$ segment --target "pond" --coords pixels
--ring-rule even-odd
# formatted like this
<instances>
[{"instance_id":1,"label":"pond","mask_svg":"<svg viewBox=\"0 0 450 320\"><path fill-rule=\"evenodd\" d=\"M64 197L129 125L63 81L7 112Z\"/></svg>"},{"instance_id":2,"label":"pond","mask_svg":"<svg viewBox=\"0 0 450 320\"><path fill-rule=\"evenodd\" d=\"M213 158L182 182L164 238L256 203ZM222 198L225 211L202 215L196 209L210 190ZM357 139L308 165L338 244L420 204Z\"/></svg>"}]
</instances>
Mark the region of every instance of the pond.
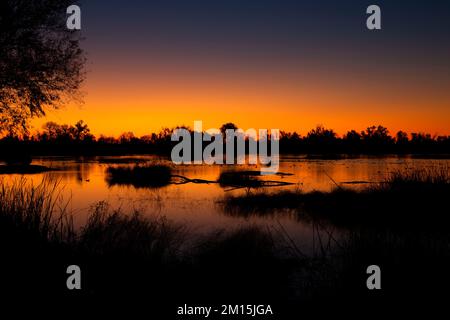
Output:
<instances>
[{"instance_id":1,"label":"pond","mask_svg":"<svg viewBox=\"0 0 450 320\"><path fill-rule=\"evenodd\" d=\"M130 185L110 185L106 178L107 167L135 166L135 162L167 164L173 167L173 173L192 179L217 180L222 171L234 169L259 170L255 167L219 165L185 165L175 166L169 160L152 155L140 155L138 156L106 157L43 157L34 159L32 164L50 167L58 170L41 173L20 175L16 174L0 175L4 179L10 182L24 177L34 185L47 178L58 180L62 189L59 202L62 206L68 203L68 209L74 216L76 226L82 226L92 206L101 201L106 201L112 209L120 208L124 213L136 210L150 214L166 216L169 220L186 225L193 232L202 233L223 228L228 229L252 225L256 225L283 233L295 240L301 250L311 251L316 231L309 224L286 212L261 216L244 217L227 214L220 205L220 201L227 195L249 192L246 188L235 189L223 187L216 183L201 183L171 184L158 188L136 188ZM324 159L293 155L280 157L280 172L292 174L280 176L266 176L262 179L283 181L293 183L287 186L262 188L258 191L250 190L250 192L268 192L289 188L299 189L303 191L319 190L326 191L332 190L337 185L357 188L381 181L390 173L399 170L407 170L443 166L450 167L450 159L423 159L411 156L395 156L373 157L367 156Z\"/></svg>"}]
</instances>

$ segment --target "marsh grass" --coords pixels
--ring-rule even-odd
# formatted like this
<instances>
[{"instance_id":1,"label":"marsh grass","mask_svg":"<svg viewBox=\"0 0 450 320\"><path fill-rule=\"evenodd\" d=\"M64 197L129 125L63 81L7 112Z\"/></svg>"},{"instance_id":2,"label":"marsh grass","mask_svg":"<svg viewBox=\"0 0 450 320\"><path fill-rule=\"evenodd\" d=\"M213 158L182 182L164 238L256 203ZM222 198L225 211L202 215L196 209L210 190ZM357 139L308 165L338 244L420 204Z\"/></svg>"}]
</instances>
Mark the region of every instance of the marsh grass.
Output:
<instances>
[{"instance_id":1,"label":"marsh grass","mask_svg":"<svg viewBox=\"0 0 450 320\"><path fill-rule=\"evenodd\" d=\"M155 283L162 266L176 265L182 258L181 247L186 244L186 228L158 216L148 216L138 212L124 213L119 210L111 210L106 203L102 202L96 205L90 210L88 220L81 228L75 228L72 213L68 210L70 199L66 202L61 196L63 188L58 181L47 179L35 185L22 178L12 182L0 181L0 250L3 262L0 269L5 278L2 285L12 294L17 294L22 297L42 293L58 296L64 288L65 268L74 263L89 269L92 276L87 275L93 291L104 292L112 291L118 293L118 289L128 290L142 288L138 282L142 280L148 286L150 281ZM115 277L119 278L116 291L112 286L117 282L107 282Z\"/></svg>"},{"instance_id":2,"label":"marsh grass","mask_svg":"<svg viewBox=\"0 0 450 320\"><path fill-rule=\"evenodd\" d=\"M6 277L1 286L12 296L16 295L22 299L29 296L32 300L38 297L71 298L78 295L67 290L65 286L67 265L78 264L83 271L83 289L78 294L89 299L116 299L123 296L122 302L129 299L145 299L159 302L153 305L155 309L168 301L187 301L186 299L209 299L212 291L217 299L227 299L232 292L234 298L254 297L276 299L282 295L289 295L289 278L292 268L278 252L270 233L256 227L244 228L237 230L221 230L201 237L193 235L186 226L172 222L163 217L149 215L139 211L125 213L111 208L104 201L94 205L90 210L87 223L76 229L65 201L61 206L61 187L58 182L47 180L37 185L33 185L22 179L12 183L0 181L0 250L3 262L0 266L0 271Z\"/></svg>"},{"instance_id":3,"label":"marsh grass","mask_svg":"<svg viewBox=\"0 0 450 320\"><path fill-rule=\"evenodd\" d=\"M5 276L1 287L16 291L20 299L29 294L33 298L45 295L74 297L64 286L66 279L65 268L72 264L80 265L83 271L83 289L79 294L91 301L118 301L122 304L130 300L130 306L147 308L150 300L154 314L166 302L181 303L196 301L222 303L231 297L238 301L279 303L283 305L279 312L298 311L299 300L314 308L324 305L367 302L369 306L380 301L365 288L366 269L369 264L379 264L383 270L389 270L383 277L383 283L395 283L390 287L383 287L382 301L390 301L403 292L425 287L432 296L433 285L428 280L444 285L449 283L447 273L450 259L448 251L449 235L447 225L439 217L447 215L444 211L411 211L422 203L427 207L430 197L436 197L436 208L445 204L448 187L448 172L429 172L394 175L381 184L358 191L339 188L330 193L291 191L264 194L251 192L241 197L228 197L237 201L230 207L252 211L287 209L294 212L297 216L323 228L339 225L349 230L333 249L325 244L335 238L322 239L317 255L309 256L302 253L289 240L281 244L272 230L254 226L238 228L234 230L217 230L201 237L194 237L186 227L158 216L147 215L139 211L125 213L111 208L103 201L91 207L87 223L75 230L67 204L60 196L62 188L58 182L47 180L35 186L23 179L10 183L0 180L0 249L2 253L1 274ZM429 233L426 224L443 226L440 232ZM398 211L398 206L411 208L404 212ZM423 280L411 283L410 279L419 278ZM408 219L418 219L413 225Z\"/></svg>"},{"instance_id":4,"label":"marsh grass","mask_svg":"<svg viewBox=\"0 0 450 320\"><path fill-rule=\"evenodd\" d=\"M236 170L232 171L222 171L217 181L222 188L231 188L228 190L243 188L252 189L256 189L264 187L272 187L292 185L293 183L277 180L265 180L261 179L261 171L255 171ZM278 173L277 176L286 176L291 174L283 173Z\"/></svg>"},{"instance_id":5,"label":"marsh grass","mask_svg":"<svg viewBox=\"0 0 450 320\"><path fill-rule=\"evenodd\" d=\"M62 189L59 181L46 178L40 183L36 185L31 184L24 178L19 178L10 183L0 180L0 218L2 221L2 226L7 228L11 225L25 233L34 237L38 237L46 241L61 241L70 240L74 234L74 230L72 220L67 211L67 203L62 199L61 194Z\"/></svg>"},{"instance_id":6,"label":"marsh grass","mask_svg":"<svg viewBox=\"0 0 450 320\"><path fill-rule=\"evenodd\" d=\"M87 222L81 229L79 233L78 240L79 246L85 249L91 254L96 254L107 255L120 253L125 255L136 256L160 262L165 260L170 261L181 254L183 245L186 243L187 233L187 227L168 221L165 217L157 216L145 216L138 209L129 214L125 214L119 210L111 210L107 202L99 202L91 208L91 212Z\"/></svg>"},{"instance_id":7,"label":"marsh grass","mask_svg":"<svg viewBox=\"0 0 450 320\"><path fill-rule=\"evenodd\" d=\"M242 217L263 216L274 216L282 214L290 214L300 208L302 193L298 190L293 191L287 190L276 192L247 192L242 195L228 195L216 203L221 210L226 214L230 216Z\"/></svg>"},{"instance_id":8,"label":"marsh grass","mask_svg":"<svg viewBox=\"0 0 450 320\"><path fill-rule=\"evenodd\" d=\"M145 215L138 210L128 213L123 213L120 209L112 210L107 202L101 201L90 208L87 221L83 226L76 228L73 222L73 214L68 210L70 199L66 200L61 197L63 188L59 181L47 179L36 185L29 183L26 179L22 178L9 183L0 179L0 218L2 222L1 226L4 231L19 232L20 241L33 240L54 245L63 245L68 248L90 254L107 254L121 252L126 252L137 256L158 257L162 259L179 254L182 243L185 243L187 231L185 227L169 221L164 217L159 216Z\"/></svg>"},{"instance_id":9,"label":"marsh grass","mask_svg":"<svg viewBox=\"0 0 450 320\"><path fill-rule=\"evenodd\" d=\"M450 242L448 203L450 192L450 173L448 167L435 167L421 170L396 171L392 173L382 182L369 185L361 189L353 189L337 187L330 192L303 192L299 190L288 190L277 192L250 192L240 195L228 195L219 203L226 214L243 216L258 215L277 215L287 211L299 220L309 223L313 229L319 227L326 236L316 237L321 246L318 255L308 256L301 255L297 260L302 267L296 269L295 278L299 279L297 288L301 288L302 296L315 311L324 304L337 306L346 305L350 301L358 301L359 306L364 303L386 307L388 305L395 307L399 300L408 301L416 301L421 304L436 303L441 297L441 293L450 283L450 278L447 271L450 266L450 253L448 249ZM382 294L368 290L362 279L367 279L366 267L374 264L380 266L382 273ZM331 249L323 245L331 242L335 243ZM332 236L335 230L339 236Z\"/></svg>"},{"instance_id":10,"label":"marsh grass","mask_svg":"<svg viewBox=\"0 0 450 320\"><path fill-rule=\"evenodd\" d=\"M115 167L111 166L106 169L106 180L109 186L120 185L131 185L137 188L158 188L166 186L171 183L172 171L170 166L159 164L153 164L151 165L140 165L121 167Z\"/></svg>"},{"instance_id":11,"label":"marsh grass","mask_svg":"<svg viewBox=\"0 0 450 320\"><path fill-rule=\"evenodd\" d=\"M299 219L319 219L343 227L364 226L406 228L414 226L420 228L430 227L434 229L445 228L450 221L450 217L446 209L450 192L450 174L447 166L422 170L400 171L390 174L383 182L358 190L339 187L330 192L324 192L314 191L305 193L300 190L287 190L274 193L260 192L251 192L241 195L227 195L219 204L227 214L236 215L265 215L287 210L296 214Z\"/></svg>"},{"instance_id":12,"label":"marsh grass","mask_svg":"<svg viewBox=\"0 0 450 320\"><path fill-rule=\"evenodd\" d=\"M262 181L259 179L260 173L255 171L222 171L218 179L218 182L221 187L251 187L256 188L262 186Z\"/></svg>"},{"instance_id":13,"label":"marsh grass","mask_svg":"<svg viewBox=\"0 0 450 320\"><path fill-rule=\"evenodd\" d=\"M450 186L450 168L446 166L438 166L429 168L410 170L397 171L393 172L381 183L371 188L375 190L388 191L410 192L425 191L423 192L432 191L441 191L442 189L447 190Z\"/></svg>"}]
</instances>

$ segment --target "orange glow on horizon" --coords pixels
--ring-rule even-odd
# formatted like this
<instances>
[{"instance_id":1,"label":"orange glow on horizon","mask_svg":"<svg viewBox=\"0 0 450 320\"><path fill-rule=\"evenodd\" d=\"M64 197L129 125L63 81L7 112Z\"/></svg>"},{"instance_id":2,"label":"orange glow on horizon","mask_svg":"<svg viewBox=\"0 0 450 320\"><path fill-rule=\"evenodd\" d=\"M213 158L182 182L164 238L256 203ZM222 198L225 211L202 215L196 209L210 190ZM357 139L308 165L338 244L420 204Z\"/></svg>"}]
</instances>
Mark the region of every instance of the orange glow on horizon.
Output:
<instances>
[{"instance_id":1,"label":"orange glow on horizon","mask_svg":"<svg viewBox=\"0 0 450 320\"><path fill-rule=\"evenodd\" d=\"M95 135L117 136L124 132L134 132L136 136L157 132L162 128L183 125L192 127L195 120L202 120L204 129L217 128L227 122L233 122L244 130L251 128L277 129L305 134L319 124L332 129L341 135L352 129L360 131L372 125L384 125L393 135L399 130L410 132L424 132L440 135L450 135L450 93L442 88L444 84L430 84L426 87L415 81L406 83L398 78L382 81L376 77L366 79L360 75L347 75L345 79L334 74L311 72L297 73L269 70L248 70L239 73L227 72L210 73L206 70L149 70L145 68L139 71L125 66L123 70L96 69L89 75L85 88L85 103L81 106L70 104L62 109L48 111L47 116L33 121L33 130L40 130L43 123L49 121L72 124L83 119Z\"/></svg>"}]
</instances>

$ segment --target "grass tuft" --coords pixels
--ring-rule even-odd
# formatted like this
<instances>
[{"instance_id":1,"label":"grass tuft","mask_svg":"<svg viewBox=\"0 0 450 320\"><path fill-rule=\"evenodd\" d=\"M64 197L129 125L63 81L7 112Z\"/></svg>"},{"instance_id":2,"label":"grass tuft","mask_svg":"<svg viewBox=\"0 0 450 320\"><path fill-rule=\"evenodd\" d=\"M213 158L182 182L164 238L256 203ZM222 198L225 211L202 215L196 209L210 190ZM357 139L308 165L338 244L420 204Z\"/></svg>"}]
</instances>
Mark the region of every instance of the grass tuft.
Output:
<instances>
[{"instance_id":1,"label":"grass tuft","mask_svg":"<svg viewBox=\"0 0 450 320\"><path fill-rule=\"evenodd\" d=\"M158 188L166 186L171 182L171 176L172 172L171 167L164 165L156 164L154 165L138 166L140 165L121 167L108 167L106 171L107 176L106 180L109 186L118 185L130 185L136 188Z\"/></svg>"}]
</instances>

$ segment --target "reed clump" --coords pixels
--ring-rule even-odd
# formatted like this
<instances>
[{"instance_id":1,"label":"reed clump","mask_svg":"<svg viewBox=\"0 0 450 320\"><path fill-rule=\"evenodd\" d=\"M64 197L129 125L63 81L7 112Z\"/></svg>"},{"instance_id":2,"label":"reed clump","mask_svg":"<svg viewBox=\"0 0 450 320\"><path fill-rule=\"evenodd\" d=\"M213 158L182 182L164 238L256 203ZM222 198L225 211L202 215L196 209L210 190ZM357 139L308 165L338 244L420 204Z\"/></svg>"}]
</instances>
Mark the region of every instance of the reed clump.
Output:
<instances>
[{"instance_id":1,"label":"reed clump","mask_svg":"<svg viewBox=\"0 0 450 320\"><path fill-rule=\"evenodd\" d=\"M159 188L170 184L172 175L172 170L170 166L158 164L148 165L122 166L116 167L112 166L107 168L106 171L107 176L106 179L109 186L117 185L131 185L137 188Z\"/></svg>"}]
</instances>

